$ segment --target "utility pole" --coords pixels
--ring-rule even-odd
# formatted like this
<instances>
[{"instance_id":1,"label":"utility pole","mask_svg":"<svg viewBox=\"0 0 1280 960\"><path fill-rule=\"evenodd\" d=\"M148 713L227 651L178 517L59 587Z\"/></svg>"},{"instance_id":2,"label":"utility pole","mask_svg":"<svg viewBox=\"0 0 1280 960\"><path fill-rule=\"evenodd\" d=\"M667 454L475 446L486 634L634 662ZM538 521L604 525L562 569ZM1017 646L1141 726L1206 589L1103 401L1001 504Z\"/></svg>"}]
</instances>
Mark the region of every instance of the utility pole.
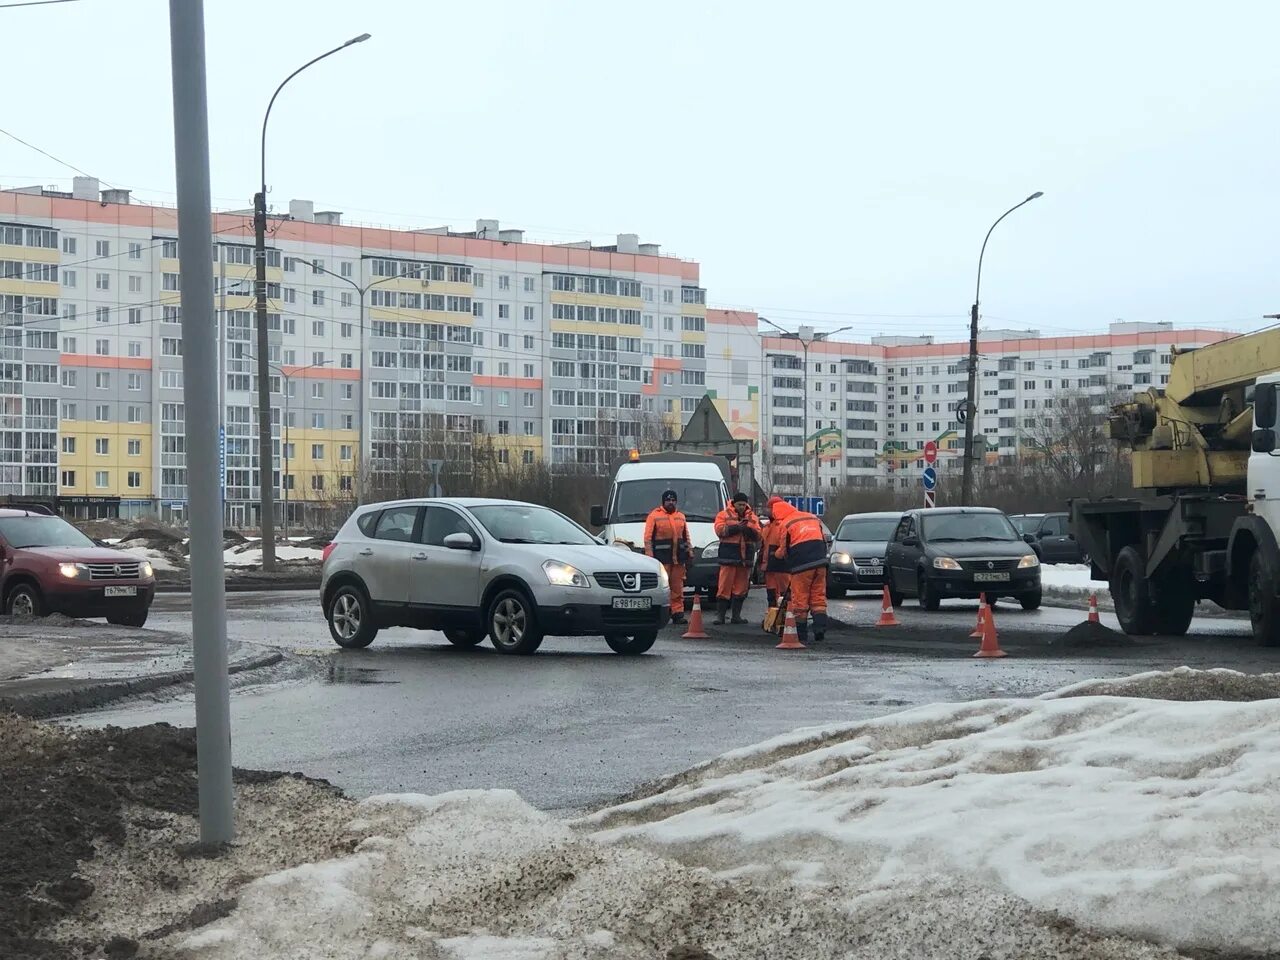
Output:
<instances>
[{"instance_id":1,"label":"utility pole","mask_svg":"<svg viewBox=\"0 0 1280 960\"><path fill-rule=\"evenodd\" d=\"M192 583L192 614L200 831L203 844L229 843L234 833L229 701L226 641L222 511L218 484L217 335L211 314L213 308L212 273L209 244L212 235L203 0L170 0L171 61L179 235L188 498L191 535L189 555Z\"/></svg>"},{"instance_id":2,"label":"utility pole","mask_svg":"<svg viewBox=\"0 0 1280 960\"><path fill-rule=\"evenodd\" d=\"M966 402L965 437L963 453L961 505L971 505L972 493L972 476L974 456L973 441L978 409L976 402L976 383L978 359L978 330L982 265L987 243L996 226L1006 217L1020 207L1044 195L1042 191L1037 191L1002 214L992 225L985 236L979 257L974 301L971 309Z\"/></svg>"}]
</instances>

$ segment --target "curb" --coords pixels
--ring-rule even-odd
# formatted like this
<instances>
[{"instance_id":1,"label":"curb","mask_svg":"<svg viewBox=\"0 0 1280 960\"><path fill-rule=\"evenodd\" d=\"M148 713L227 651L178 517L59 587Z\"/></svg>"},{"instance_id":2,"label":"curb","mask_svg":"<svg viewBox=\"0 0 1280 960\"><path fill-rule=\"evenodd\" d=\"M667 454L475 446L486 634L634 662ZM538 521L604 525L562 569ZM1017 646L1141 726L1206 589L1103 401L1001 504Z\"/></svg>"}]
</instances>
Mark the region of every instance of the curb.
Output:
<instances>
[{"instance_id":1,"label":"curb","mask_svg":"<svg viewBox=\"0 0 1280 960\"><path fill-rule=\"evenodd\" d=\"M226 593L312 590L319 592L321 580L317 577L313 579L281 581L272 580L256 581L226 581L224 589ZM156 589L158 594L184 594L190 592L191 586L189 582L159 581Z\"/></svg>"},{"instance_id":2,"label":"curb","mask_svg":"<svg viewBox=\"0 0 1280 960\"><path fill-rule=\"evenodd\" d=\"M69 688L8 696L0 695L0 712L9 712L32 719L41 719L85 711L128 696L149 692L169 686L190 682L194 679L194 670L183 670L104 682L88 680ZM274 652L242 660L228 666L228 674L233 675L275 665L285 659L282 653Z\"/></svg>"}]
</instances>

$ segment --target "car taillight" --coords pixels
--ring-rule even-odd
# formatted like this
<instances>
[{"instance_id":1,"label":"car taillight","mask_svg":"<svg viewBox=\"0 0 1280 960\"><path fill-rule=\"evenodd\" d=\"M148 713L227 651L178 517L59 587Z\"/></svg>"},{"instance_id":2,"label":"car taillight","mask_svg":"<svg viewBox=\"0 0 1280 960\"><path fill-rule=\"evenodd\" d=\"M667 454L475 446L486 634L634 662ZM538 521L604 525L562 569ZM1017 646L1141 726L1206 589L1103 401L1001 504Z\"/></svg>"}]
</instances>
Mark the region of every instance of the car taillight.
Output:
<instances>
[{"instance_id":1,"label":"car taillight","mask_svg":"<svg viewBox=\"0 0 1280 960\"><path fill-rule=\"evenodd\" d=\"M330 543L322 548L322 563L326 562L332 552L336 548L336 543Z\"/></svg>"}]
</instances>

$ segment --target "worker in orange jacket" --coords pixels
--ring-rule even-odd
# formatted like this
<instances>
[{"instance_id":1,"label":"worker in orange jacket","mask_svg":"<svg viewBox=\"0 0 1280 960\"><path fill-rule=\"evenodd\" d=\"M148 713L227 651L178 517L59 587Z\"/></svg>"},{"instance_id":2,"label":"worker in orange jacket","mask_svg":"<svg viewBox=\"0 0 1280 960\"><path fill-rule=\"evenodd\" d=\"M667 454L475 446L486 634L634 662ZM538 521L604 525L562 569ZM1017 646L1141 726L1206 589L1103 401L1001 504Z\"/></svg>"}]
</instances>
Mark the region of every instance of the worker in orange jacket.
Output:
<instances>
[{"instance_id":1,"label":"worker in orange jacket","mask_svg":"<svg viewBox=\"0 0 1280 960\"><path fill-rule=\"evenodd\" d=\"M769 521L762 529L763 546L760 558L760 563L763 573L768 604L770 608L777 607L790 585L790 575L786 570L786 561L775 556L774 552L780 545L780 537L784 526L775 520L772 510L775 503L783 502L780 497L771 497L766 505L765 512Z\"/></svg>"},{"instance_id":2,"label":"worker in orange jacket","mask_svg":"<svg viewBox=\"0 0 1280 960\"><path fill-rule=\"evenodd\" d=\"M777 535L778 546L774 548L774 557L784 561L789 574L791 594L790 609L793 613L801 643L807 639L808 617L812 613L814 642L822 642L827 628L827 545L821 521L814 515L797 509L785 501L775 497L770 502L772 521L770 525L779 524L781 528Z\"/></svg>"},{"instance_id":3,"label":"worker in orange jacket","mask_svg":"<svg viewBox=\"0 0 1280 960\"><path fill-rule=\"evenodd\" d=\"M732 623L739 624L748 622L740 615L748 593L751 569L754 562L754 551L761 538L761 527L758 519L750 507L747 495L740 492L735 494L730 504L716 516L714 528L719 540L718 554L719 568L716 624L724 624L732 606Z\"/></svg>"},{"instance_id":4,"label":"worker in orange jacket","mask_svg":"<svg viewBox=\"0 0 1280 960\"><path fill-rule=\"evenodd\" d=\"M669 489L662 493L660 506L655 508L647 517L644 532L644 549L647 556L655 558L666 568L670 583L671 623L676 624L687 623L684 613L684 590L687 568L692 558L692 546L685 515L677 509L678 498L675 490Z\"/></svg>"}]
</instances>

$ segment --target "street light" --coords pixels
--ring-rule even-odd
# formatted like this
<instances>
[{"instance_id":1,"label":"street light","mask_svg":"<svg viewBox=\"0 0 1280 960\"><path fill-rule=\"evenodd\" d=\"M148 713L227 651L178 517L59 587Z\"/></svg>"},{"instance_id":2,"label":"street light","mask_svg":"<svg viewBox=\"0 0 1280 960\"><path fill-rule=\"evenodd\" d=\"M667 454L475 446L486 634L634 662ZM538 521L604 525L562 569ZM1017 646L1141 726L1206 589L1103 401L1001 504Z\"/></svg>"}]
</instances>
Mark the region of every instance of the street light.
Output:
<instances>
[{"instance_id":1,"label":"street light","mask_svg":"<svg viewBox=\"0 0 1280 960\"><path fill-rule=\"evenodd\" d=\"M798 332L788 331L767 318L761 316L757 318L780 332L780 339L792 340L801 344L803 355L803 390L802 447L807 431L808 401L808 357L809 347L815 342L823 341L836 334L853 329L850 325L827 332L814 332L812 328L802 326ZM809 495L807 469L802 458L802 495L807 499ZM815 434L815 485L820 486L818 462L819 452ZM804 338L807 330L809 339Z\"/></svg>"},{"instance_id":2,"label":"street light","mask_svg":"<svg viewBox=\"0 0 1280 960\"><path fill-rule=\"evenodd\" d=\"M266 360L269 350L267 323L266 245L265 239L267 214L265 156L267 127L272 107L281 90L297 75L316 63L346 48L369 39L371 34L365 33L309 61L294 71L277 87L270 100L262 124L260 160L260 190L254 197L257 347L259 362L258 369L260 516L263 550L263 570L275 570L274 529L274 492L272 484L272 439L270 399Z\"/></svg>"},{"instance_id":3,"label":"street light","mask_svg":"<svg viewBox=\"0 0 1280 960\"><path fill-rule=\"evenodd\" d=\"M366 309L365 298L367 291L380 284L405 277L414 278L419 277L421 273L399 274L380 278L362 286L351 278L339 274L327 269L317 260L312 260L311 265L314 270L329 275L351 285L357 292L359 299L359 335L358 354L360 359L358 401L358 447L359 453L356 466L355 481L356 502L358 506L363 502L361 472L365 463L365 425L364 392L366 387L364 373L364 338Z\"/></svg>"},{"instance_id":4,"label":"street light","mask_svg":"<svg viewBox=\"0 0 1280 960\"><path fill-rule=\"evenodd\" d=\"M259 364L277 372L282 379L283 413L281 454L282 458L282 469L281 480L283 495L283 514L282 518L283 536L287 543L289 524L288 507L289 431L289 388L292 378L300 376L308 370L326 365L332 361L326 359L297 368L291 373L286 373L282 366L269 362L264 364L259 360Z\"/></svg>"},{"instance_id":5,"label":"street light","mask_svg":"<svg viewBox=\"0 0 1280 960\"><path fill-rule=\"evenodd\" d=\"M1022 206L1042 196L1043 191L1037 191L1002 214L992 225L984 239L979 258L974 302L971 309L965 429L963 456L961 505L970 505L972 491L973 437L977 411L975 396L978 359L978 330L981 276L983 259L987 243L996 226L1010 214Z\"/></svg>"}]
</instances>

